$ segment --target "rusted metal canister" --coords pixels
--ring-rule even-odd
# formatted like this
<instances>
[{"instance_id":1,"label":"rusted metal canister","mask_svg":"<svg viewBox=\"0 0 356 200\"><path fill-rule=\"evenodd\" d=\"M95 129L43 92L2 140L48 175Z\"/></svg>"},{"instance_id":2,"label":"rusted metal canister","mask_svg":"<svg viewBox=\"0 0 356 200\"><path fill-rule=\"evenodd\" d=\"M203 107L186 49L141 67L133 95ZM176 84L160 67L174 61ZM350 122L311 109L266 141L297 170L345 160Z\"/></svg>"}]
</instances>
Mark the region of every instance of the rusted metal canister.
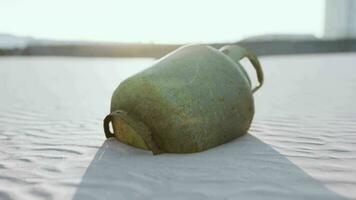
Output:
<instances>
[{"instance_id":1,"label":"rusted metal canister","mask_svg":"<svg viewBox=\"0 0 356 200\"><path fill-rule=\"evenodd\" d=\"M225 143L242 135L248 131L254 115L254 106L253 93L260 88L263 82L263 73L257 57L243 48L235 45L223 47L219 50L205 45L188 45L180 48L155 62L151 67L123 81L114 92L111 101L111 112L104 120L104 130L107 137L115 137L122 142L140 148L150 150L155 154L164 153L189 153L202 151ZM244 56L250 60L256 71L259 85L252 89L249 77L239 62ZM113 132L108 129L111 121L113 128Z\"/></svg>"}]
</instances>

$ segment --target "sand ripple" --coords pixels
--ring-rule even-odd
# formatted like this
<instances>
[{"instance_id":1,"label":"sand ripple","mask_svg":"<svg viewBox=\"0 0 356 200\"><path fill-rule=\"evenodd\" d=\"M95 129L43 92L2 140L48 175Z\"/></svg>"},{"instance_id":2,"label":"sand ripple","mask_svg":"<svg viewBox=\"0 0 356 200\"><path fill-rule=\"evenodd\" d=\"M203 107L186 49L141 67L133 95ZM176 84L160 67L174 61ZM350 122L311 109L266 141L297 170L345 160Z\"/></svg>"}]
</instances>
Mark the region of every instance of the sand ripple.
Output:
<instances>
[{"instance_id":1,"label":"sand ripple","mask_svg":"<svg viewBox=\"0 0 356 200\"><path fill-rule=\"evenodd\" d=\"M356 54L272 57L262 59L266 75L266 86L256 94L256 115L249 134L232 142L199 154L153 156L148 152L130 147L113 140L105 140L102 128L102 119L108 111L111 92L122 79L141 69L152 61L140 60L53 58L0 58L0 65L5 67L0 67L0 91L2 91L0 110L0 199L76 199L175 199L254 199L331 199L356 198L356 107L353 103L356 99L356 69L353 65L356 61ZM339 63L339 66L329 66L330 63ZM8 78L15 75L20 76L15 79Z\"/></svg>"}]
</instances>

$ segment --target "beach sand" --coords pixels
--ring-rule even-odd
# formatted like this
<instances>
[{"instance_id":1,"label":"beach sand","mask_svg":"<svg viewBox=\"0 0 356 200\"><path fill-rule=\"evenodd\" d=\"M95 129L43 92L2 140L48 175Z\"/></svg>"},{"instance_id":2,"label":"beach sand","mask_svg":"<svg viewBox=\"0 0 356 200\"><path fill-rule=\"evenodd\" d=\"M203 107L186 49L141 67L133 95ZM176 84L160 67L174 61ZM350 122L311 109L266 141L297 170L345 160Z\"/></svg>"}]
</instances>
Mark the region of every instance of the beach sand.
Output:
<instances>
[{"instance_id":1,"label":"beach sand","mask_svg":"<svg viewBox=\"0 0 356 200\"><path fill-rule=\"evenodd\" d=\"M201 153L187 154L165 154L153 156L150 152L134 148L118 142L114 139L106 140L102 128L102 120L109 111L111 94L120 82L129 76L147 67L154 61L149 59L80 58L60 57L0 57L0 200L41 199L72 199L76 200L101 199L356 199L356 53L337 54L262 57L261 62L264 69L266 80L264 87L255 94L256 114L251 128L248 134L233 141Z\"/></svg>"}]
</instances>

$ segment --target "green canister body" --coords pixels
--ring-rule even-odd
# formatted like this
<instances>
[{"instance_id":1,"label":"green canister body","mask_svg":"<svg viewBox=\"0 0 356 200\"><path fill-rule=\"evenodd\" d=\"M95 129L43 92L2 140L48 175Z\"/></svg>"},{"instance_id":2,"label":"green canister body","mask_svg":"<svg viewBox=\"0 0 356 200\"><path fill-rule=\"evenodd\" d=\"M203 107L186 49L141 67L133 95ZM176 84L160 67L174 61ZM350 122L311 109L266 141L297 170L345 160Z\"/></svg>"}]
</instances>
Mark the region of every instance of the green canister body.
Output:
<instances>
[{"instance_id":1,"label":"green canister body","mask_svg":"<svg viewBox=\"0 0 356 200\"><path fill-rule=\"evenodd\" d=\"M262 85L263 77L260 65L256 57L246 50L238 46L226 46L219 50L205 45L191 45L182 47L155 62L151 67L130 77L122 82L114 92L111 101L111 113L104 119L104 128L107 137L114 137L127 144L141 148L150 150L155 154L166 152L173 153L189 153L202 151L225 143L246 133L250 126L254 113L254 106L253 93ZM248 58L256 69L259 85L252 90L250 80L246 72L238 61L244 57ZM110 121L113 126L113 134L109 129Z\"/></svg>"}]
</instances>

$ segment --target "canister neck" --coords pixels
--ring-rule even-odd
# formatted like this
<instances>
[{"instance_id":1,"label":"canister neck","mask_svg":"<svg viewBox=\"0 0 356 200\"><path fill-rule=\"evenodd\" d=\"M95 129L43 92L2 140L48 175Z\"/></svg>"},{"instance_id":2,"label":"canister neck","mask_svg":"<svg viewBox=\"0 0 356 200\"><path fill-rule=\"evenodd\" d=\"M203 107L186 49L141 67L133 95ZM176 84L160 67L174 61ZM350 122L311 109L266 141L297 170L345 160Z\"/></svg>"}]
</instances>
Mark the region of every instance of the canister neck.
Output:
<instances>
[{"instance_id":1,"label":"canister neck","mask_svg":"<svg viewBox=\"0 0 356 200\"><path fill-rule=\"evenodd\" d=\"M248 58L255 70L259 84L252 89L253 93L257 91L263 85L264 79L262 68L258 59L256 55L249 51L237 45L227 45L218 50L227 56L235 62L240 68L246 77L251 87L251 81L247 73L239 63L240 60L245 57Z\"/></svg>"},{"instance_id":2,"label":"canister neck","mask_svg":"<svg viewBox=\"0 0 356 200\"><path fill-rule=\"evenodd\" d=\"M246 50L238 46L225 46L221 48L220 47L219 51L226 55L228 57L237 64L240 69L246 78L250 87L252 87L252 84L249 76L245 69L241 66L240 61L242 59L245 57L243 53L240 53Z\"/></svg>"}]
</instances>

